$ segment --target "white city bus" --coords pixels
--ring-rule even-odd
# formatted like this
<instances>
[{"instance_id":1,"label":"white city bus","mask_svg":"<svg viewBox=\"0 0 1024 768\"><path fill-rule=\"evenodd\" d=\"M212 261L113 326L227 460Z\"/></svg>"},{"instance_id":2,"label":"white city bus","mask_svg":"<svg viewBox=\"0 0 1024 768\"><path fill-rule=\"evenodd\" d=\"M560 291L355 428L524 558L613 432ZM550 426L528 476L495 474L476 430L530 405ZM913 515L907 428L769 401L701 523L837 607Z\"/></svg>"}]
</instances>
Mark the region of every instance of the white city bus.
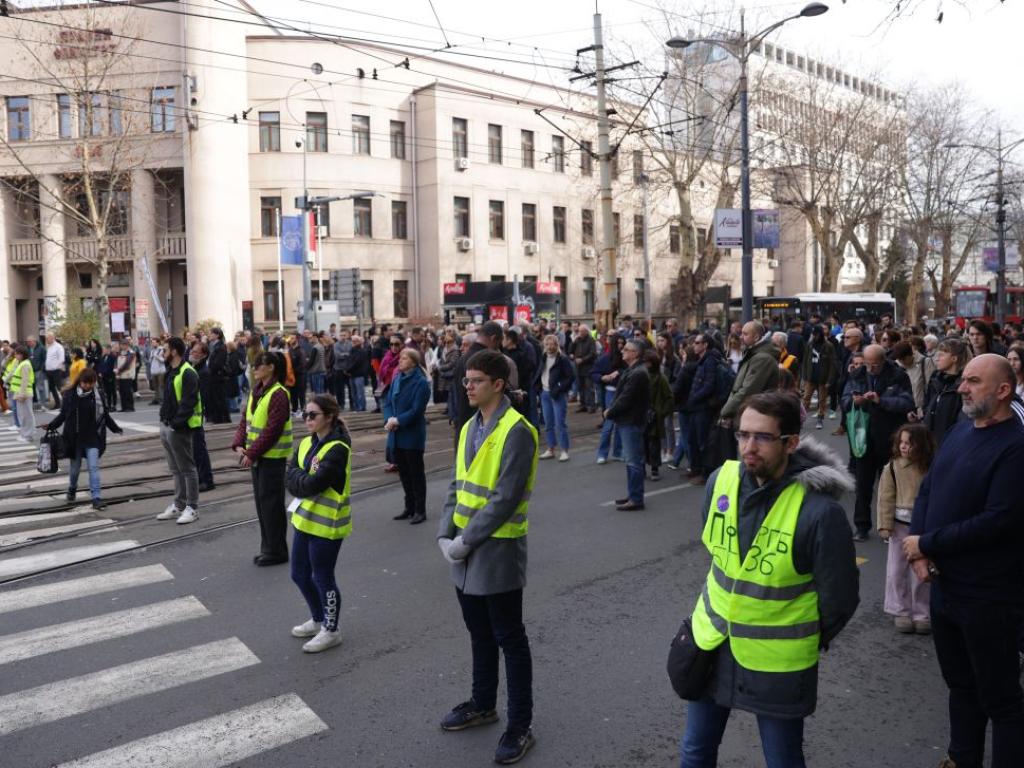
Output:
<instances>
[{"instance_id":1,"label":"white city bus","mask_svg":"<svg viewBox=\"0 0 1024 768\"><path fill-rule=\"evenodd\" d=\"M796 319L807 319L814 314L818 314L825 320L835 314L841 322L855 320L871 323L877 322L886 313L896 320L896 302L891 294L870 292L835 293L823 292L809 292L786 296L754 297L755 313L757 317L769 316L783 321L782 327L788 327L789 322ZM742 304L740 299L733 299L730 303L730 309L735 315L741 311Z\"/></svg>"}]
</instances>

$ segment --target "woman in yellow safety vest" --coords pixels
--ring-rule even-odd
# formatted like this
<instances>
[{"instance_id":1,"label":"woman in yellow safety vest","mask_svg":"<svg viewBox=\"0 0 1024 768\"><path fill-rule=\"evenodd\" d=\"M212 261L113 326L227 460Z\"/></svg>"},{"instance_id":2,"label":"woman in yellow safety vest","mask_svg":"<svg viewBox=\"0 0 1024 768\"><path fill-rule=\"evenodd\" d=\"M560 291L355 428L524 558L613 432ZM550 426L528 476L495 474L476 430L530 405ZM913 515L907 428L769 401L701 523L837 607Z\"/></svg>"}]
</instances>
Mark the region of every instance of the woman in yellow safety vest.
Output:
<instances>
[{"instance_id":1,"label":"woman in yellow safety vest","mask_svg":"<svg viewBox=\"0 0 1024 768\"><path fill-rule=\"evenodd\" d=\"M291 522L294 530L291 564L291 577L302 593L310 609L311 619L291 630L292 636L311 639L302 646L307 653L321 652L340 643L339 615L341 598L334 571L342 542L351 533L350 492L351 464L351 441L335 398L330 395L316 395L307 405L302 417L310 434L299 443L289 463L286 478L287 491L295 497L291 507Z\"/></svg>"}]
</instances>

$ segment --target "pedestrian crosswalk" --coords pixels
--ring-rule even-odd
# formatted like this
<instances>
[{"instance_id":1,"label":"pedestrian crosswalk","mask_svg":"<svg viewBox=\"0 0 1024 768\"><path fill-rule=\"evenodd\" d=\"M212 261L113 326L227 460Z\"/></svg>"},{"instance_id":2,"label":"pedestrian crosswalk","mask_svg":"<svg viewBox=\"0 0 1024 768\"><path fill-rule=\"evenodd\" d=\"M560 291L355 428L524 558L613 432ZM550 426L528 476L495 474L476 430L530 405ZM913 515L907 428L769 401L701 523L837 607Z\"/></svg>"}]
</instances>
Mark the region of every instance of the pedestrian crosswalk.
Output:
<instances>
[{"instance_id":1,"label":"pedestrian crosswalk","mask_svg":"<svg viewBox=\"0 0 1024 768\"><path fill-rule=\"evenodd\" d=\"M262 662L238 637L230 636L169 651L163 646L159 654L0 695L0 739L44 725L48 742L58 746L69 742L61 737L61 722L79 716L173 692L238 671L255 668ZM154 768L221 768L327 730L329 726L293 692L287 692L135 740L124 740L122 731L114 728L108 741L115 746L61 763L57 768L126 768L144 765ZM182 595L119 611L105 612L49 627L45 644L38 643L38 630L0 634L0 676L14 665L70 649L96 648L98 657L103 658L102 645L181 623L216 620L209 609L194 595ZM0 616L30 609L48 610L53 604L104 595L120 599L134 589L173 582L175 576L161 563L4 591L0 591ZM39 755L38 765L51 766L60 755Z\"/></svg>"},{"instance_id":2,"label":"pedestrian crosswalk","mask_svg":"<svg viewBox=\"0 0 1024 768\"><path fill-rule=\"evenodd\" d=\"M37 450L37 442L26 442L19 440L19 434L13 423L13 417L0 417L0 466L9 466L22 463L31 458L35 457ZM51 417L38 413L36 417L43 416L45 421L49 421ZM38 434L33 437L38 440Z\"/></svg>"}]
</instances>

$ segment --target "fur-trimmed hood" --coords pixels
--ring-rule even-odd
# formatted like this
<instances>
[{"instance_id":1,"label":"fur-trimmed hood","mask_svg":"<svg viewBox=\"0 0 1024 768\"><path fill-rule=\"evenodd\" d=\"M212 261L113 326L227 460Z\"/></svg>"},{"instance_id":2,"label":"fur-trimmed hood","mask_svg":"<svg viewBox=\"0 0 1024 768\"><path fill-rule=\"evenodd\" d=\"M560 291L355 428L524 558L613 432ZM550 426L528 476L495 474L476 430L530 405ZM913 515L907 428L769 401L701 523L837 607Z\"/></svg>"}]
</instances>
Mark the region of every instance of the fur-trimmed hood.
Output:
<instances>
[{"instance_id":1,"label":"fur-trimmed hood","mask_svg":"<svg viewBox=\"0 0 1024 768\"><path fill-rule=\"evenodd\" d=\"M837 453L813 437L802 436L798 447L790 459L787 476L795 477L807 490L828 495L838 499L844 492L852 492L855 487L854 479Z\"/></svg>"}]
</instances>

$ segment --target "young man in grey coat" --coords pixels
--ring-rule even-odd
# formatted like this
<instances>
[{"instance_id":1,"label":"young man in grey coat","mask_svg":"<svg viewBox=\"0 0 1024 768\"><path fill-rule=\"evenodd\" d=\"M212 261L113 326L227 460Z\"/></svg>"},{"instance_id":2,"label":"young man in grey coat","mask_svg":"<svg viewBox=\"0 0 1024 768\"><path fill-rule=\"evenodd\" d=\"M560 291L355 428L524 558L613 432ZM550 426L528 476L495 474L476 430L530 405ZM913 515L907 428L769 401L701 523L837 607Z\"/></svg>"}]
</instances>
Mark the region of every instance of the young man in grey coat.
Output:
<instances>
[{"instance_id":1,"label":"young man in grey coat","mask_svg":"<svg viewBox=\"0 0 1024 768\"><path fill-rule=\"evenodd\" d=\"M505 392L511 374L508 359L496 350L481 350L466 362L465 378L452 384L466 389L471 407L478 409L461 429L454 477L449 488L438 533L438 544L450 565L456 593L471 640L473 678L471 699L455 707L441 722L442 730L455 731L496 722L499 647L504 655L507 681L507 727L494 754L495 763L510 764L519 761L534 744L532 732L532 659L522 616L523 589L526 583L528 504L538 461L538 436L535 428L513 408Z\"/></svg>"}]
</instances>

